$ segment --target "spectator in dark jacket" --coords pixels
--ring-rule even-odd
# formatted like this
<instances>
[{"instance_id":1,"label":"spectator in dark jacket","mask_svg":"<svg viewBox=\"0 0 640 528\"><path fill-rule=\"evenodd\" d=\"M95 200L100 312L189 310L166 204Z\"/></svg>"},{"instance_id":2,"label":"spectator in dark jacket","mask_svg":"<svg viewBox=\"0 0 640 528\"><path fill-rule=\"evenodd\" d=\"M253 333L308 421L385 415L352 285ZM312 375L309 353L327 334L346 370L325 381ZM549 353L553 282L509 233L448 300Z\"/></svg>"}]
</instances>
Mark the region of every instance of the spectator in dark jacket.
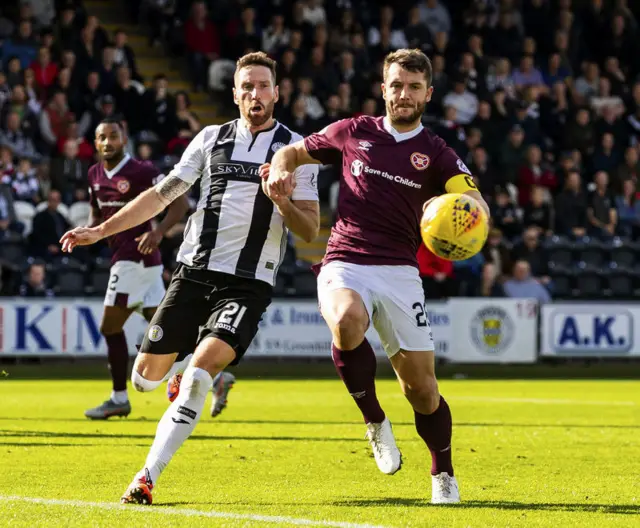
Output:
<instances>
[{"instance_id":1,"label":"spectator in dark jacket","mask_svg":"<svg viewBox=\"0 0 640 528\"><path fill-rule=\"evenodd\" d=\"M55 190L50 190L48 197L48 207L34 216L33 223L33 230L30 237L31 255L49 260L53 257L59 255L61 251L61 247L59 241L63 234L69 229L70 225L66 219L57 209L61 202L61 195L59 191Z\"/></svg>"}]
</instances>

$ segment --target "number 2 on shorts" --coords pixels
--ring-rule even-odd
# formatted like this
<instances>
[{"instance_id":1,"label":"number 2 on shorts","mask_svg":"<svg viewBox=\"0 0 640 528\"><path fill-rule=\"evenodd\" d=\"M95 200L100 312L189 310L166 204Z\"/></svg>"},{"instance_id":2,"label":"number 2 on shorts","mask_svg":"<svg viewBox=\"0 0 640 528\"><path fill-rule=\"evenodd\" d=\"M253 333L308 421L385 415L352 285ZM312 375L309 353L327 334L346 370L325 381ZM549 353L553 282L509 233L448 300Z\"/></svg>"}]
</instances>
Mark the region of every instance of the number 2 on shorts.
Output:
<instances>
[{"instance_id":1,"label":"number 2 on shorts","mask_svg":"<svg viewBox=\"0 0 640 528\"><path fill-rule=\"evenodd\" d=\"M415 317L418 327L424 327L428 325L427 319L424 308L423 304L419 302L415 302L412 307L416 312Z\"/></svg>"}]
</instances>

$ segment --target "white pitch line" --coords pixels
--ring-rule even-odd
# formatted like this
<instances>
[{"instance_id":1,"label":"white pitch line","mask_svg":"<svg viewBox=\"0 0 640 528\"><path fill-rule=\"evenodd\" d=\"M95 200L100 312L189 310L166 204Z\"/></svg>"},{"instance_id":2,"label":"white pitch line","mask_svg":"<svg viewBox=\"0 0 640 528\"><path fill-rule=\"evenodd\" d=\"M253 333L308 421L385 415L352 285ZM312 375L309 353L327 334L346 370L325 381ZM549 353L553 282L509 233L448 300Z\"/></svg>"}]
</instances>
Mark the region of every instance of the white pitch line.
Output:
<instances>
[{"instance_id":1,"label":"white pitch line","mask_svg":"<svg viewBox=\"0 0 640 528\"><path fill-rule=\"evenodd\" d=\"M496 403L524 403L541 404L560 405L564 404L575 405L625 406L633 406L638 405L632 401L596 401L584 400L562 399L550 399L528 398L511 398L460 396L447 396L447 399L463 401L489 402Z\"/></svg>"},{"instance_id":2,"label":"white pitch line","mask_svg":"<svg viewBox=\"0 0 640 528\"><path fill-rule=\"evenodd\" d=\"M0 495L0 502L17 502L39 504L51 506L63 506L81 508L93 508L107 510L142 512L146 514L155 514L175 516L231 519L280 524L285 523L304 526L320 526L340 528L386 528L381 526L321 520L315 520L282 516L274 516L213 511L205 511L190 509L133 505L127 505L112 503L74 500L51 499L17 496L6 496Z\"/></svg>"}]
</instances>

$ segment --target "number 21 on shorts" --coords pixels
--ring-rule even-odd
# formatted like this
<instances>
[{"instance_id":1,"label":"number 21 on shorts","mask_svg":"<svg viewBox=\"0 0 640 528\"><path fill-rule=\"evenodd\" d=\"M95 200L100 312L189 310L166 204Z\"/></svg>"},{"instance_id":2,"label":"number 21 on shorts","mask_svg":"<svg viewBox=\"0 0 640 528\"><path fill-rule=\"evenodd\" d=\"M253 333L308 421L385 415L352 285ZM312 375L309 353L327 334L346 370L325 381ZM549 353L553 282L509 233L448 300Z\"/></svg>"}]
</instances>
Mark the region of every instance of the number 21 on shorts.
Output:
<instances>
[{"instance_id":1,"label":"number 21 on shorts","mask_svg":"<svg viewBox=\"0 0 640 528\"><path fill-rule=\"evenodd\" d=\"M247 306L242 306L235 302L228 302L219 314L215 327L225 329L233 333L236 331L247 309Z\"/></svg>"}]
</instances>

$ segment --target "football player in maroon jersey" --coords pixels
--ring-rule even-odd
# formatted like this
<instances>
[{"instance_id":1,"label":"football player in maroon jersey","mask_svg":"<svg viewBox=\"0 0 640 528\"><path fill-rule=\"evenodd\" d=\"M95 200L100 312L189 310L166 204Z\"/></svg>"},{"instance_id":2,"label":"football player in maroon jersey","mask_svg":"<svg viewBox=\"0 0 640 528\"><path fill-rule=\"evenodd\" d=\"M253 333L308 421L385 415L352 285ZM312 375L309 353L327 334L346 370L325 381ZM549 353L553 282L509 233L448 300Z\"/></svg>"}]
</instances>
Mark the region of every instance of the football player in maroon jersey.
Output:
<instances>
[{"instance_id":1,"label":"football player in maroon jersey","mask_svg":"<svg viewBox=\"0 0 640 528\"><path fill-rule=\"evenodd\" d=\"M312 163L341 164L342 173L336 219L318 277L318 295L322 313L333 334L332 356L339 374L363 415L376 462L382 472L392 474L400 469L402 462L389 419L382 409L375 393L376 357L364 334L371 323L376 328L405 395L413 409L417 431L432 454L432 503L459 503L460 498L451 460L452 419L448 404L440 394L436 378L433 340L415 255L421 241L419 225L424 208L433 197L450 192L466 193L477 199L488 212L488 208L464 163L442 139L422 125L421 116L433 93L431 62L420 50L403 49L389 54L385 60L382 90L386 105L386 116L377 118L364 116L337 121L321 131L282 149L273 157L266 186L271 194L289 196L295 184L293 173L298 166Z\"/></svg>"}]
</instances>

